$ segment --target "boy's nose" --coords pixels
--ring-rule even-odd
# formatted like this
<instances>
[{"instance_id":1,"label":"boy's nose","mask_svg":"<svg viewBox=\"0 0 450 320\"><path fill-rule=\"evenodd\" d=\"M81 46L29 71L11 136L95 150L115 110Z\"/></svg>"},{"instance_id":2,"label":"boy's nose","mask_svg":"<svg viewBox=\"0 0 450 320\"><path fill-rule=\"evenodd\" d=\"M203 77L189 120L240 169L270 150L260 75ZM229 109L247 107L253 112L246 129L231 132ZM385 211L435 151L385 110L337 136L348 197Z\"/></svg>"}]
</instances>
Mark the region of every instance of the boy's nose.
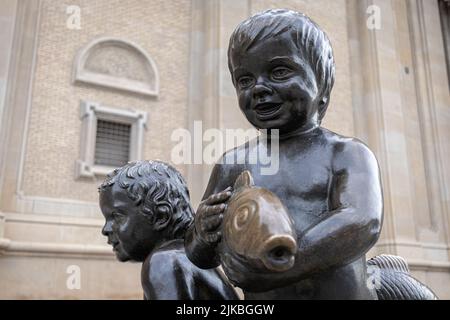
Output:
<instances>
[{"instance_id":1,"label":"boy's nose","mask_svg":"<svg viewBox=\"0 0 450 320\"><path fill-rule=\"evenodd\" d=\"M262 98L273 93L272 89L265 85L261 83L257 83L254 87L253 92L253 96L255 99Z\"/></svg>"},{"instance_id":2,"label":"boy's nose","mask_svg":"<svg viewBox=\"0 0 450 320\"><path fill-rule=\"evenodd\" d=\"M107 221L104 225L102 229L102 233L104 236L108 236L110 232L111 233L112 232L111 223Z\"/></svg>"}]
</instances>

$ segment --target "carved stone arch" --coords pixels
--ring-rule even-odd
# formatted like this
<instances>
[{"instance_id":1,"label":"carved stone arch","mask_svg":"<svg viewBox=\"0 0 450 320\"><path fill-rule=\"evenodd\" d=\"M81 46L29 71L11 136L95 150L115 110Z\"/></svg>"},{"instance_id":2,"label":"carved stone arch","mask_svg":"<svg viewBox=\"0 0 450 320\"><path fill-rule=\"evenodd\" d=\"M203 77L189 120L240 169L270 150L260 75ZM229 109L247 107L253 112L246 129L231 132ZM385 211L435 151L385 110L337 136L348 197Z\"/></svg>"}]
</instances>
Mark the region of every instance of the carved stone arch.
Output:
<instances>
[{"instance_id":1,"label":"carved stone arch","mask_svg":"<svg viewBox=\"0 0 450 320\"><path fill-rule=\"evenodd\" d=\"M74 60L73 77L73 83L87 83L126 91L151 96L157 96L159 92L159 75L155 63L146 51L138 45L129 41L111 37L103 37L95 39L79 50Z\"/></svg>"}]
</instances>

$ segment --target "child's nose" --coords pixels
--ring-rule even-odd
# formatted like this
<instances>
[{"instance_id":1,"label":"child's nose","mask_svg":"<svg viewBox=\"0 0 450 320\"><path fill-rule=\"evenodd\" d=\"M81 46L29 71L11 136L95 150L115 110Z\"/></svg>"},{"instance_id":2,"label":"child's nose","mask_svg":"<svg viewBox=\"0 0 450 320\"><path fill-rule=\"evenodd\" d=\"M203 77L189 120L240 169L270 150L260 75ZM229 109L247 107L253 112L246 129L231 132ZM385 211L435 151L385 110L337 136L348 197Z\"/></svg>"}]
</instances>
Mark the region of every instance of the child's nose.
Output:
<instances>
[{"instance_id":1,"label":"child's nose","mask_svg":"<svg viewBox=\"0 0 450 320\"><path fill-rule=\"evenodd\" d=\"M107 221L104 225L102 229L102 233L104 236L108 236L112 231L111 223Z\"/></svg>"},{"instance_id":2,"label":"child's nose","mask_svg":"<svg viewBox=\"0 0 450 320\"><path fill-rule=\"evenodd\" d=\"M256 99L262 98L268 95L271 95L273 92L271 88L262 83L258 83L254 86L253 93L253 97Z\"/></svg>"}]
</instances>

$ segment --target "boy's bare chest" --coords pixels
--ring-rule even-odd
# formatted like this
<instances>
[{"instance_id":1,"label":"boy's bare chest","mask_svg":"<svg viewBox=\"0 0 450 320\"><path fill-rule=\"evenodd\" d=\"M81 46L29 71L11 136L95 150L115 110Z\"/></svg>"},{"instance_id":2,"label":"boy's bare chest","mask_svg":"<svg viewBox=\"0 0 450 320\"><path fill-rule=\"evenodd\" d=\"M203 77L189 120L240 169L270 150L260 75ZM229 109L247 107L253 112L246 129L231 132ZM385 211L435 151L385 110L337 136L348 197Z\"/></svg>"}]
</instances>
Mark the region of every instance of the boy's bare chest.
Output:
<instances>
[{"instance_id":1,"label":"boy's bare chest","mask_svg":"<svg viewBox=\"0 0 450 320\"><path fill-rule=\"evenodd\" d=\"M332 182L332 171L329 164L324 158L320 159L306 155L300 155L297 157L280 157L279 168L275 174L271 175L262 175L258 167L252 166L249 167L254 179L256 185L270 190L276 194L287 208L295 222L296 226L299 231L313 223L324 213L329 211L329 199L330 185Z\"/></svg>"},{"instance_id":2,"label":"boy's bare chest","mask_svg":"<svg viewBox=\"0 0 450 320\"><path fill-rule=\"evenodd\" d=\"M258 166L250 166L250 170L254 178L256 185L269 189L281 198L287 199L292 196L293 197L300 198L306 201L310 200L313 201L320 199L326 199L332 178L331 162L324 157L317 157L314 153L304 154L284 155L280 155L278 159L278 170L273 170L273 174L264 174Z\"/></svg>"}]
</instances>

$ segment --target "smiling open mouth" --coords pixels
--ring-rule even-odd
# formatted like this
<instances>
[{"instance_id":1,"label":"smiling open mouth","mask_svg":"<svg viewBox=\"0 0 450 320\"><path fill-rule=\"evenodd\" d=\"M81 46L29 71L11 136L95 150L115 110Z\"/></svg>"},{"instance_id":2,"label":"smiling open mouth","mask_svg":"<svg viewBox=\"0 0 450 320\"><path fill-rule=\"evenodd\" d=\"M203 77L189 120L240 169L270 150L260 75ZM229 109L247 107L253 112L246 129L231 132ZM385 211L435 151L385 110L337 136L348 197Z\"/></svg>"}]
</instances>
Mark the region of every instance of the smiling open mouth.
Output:
<instances>
[{"instance_id":1,"label":"smiling open mouth","mask_svg":"<svg viewBox=\"0 0 450 320\"><path fill-rule=\"evenodd\" d=\"M263 103L265 104L260 104L255 107L255 111L257 115L257 117L261 120L265 120L270 119L276 116L281 108L282 104L280 103Z\"/></svg>"}]
</instances>

